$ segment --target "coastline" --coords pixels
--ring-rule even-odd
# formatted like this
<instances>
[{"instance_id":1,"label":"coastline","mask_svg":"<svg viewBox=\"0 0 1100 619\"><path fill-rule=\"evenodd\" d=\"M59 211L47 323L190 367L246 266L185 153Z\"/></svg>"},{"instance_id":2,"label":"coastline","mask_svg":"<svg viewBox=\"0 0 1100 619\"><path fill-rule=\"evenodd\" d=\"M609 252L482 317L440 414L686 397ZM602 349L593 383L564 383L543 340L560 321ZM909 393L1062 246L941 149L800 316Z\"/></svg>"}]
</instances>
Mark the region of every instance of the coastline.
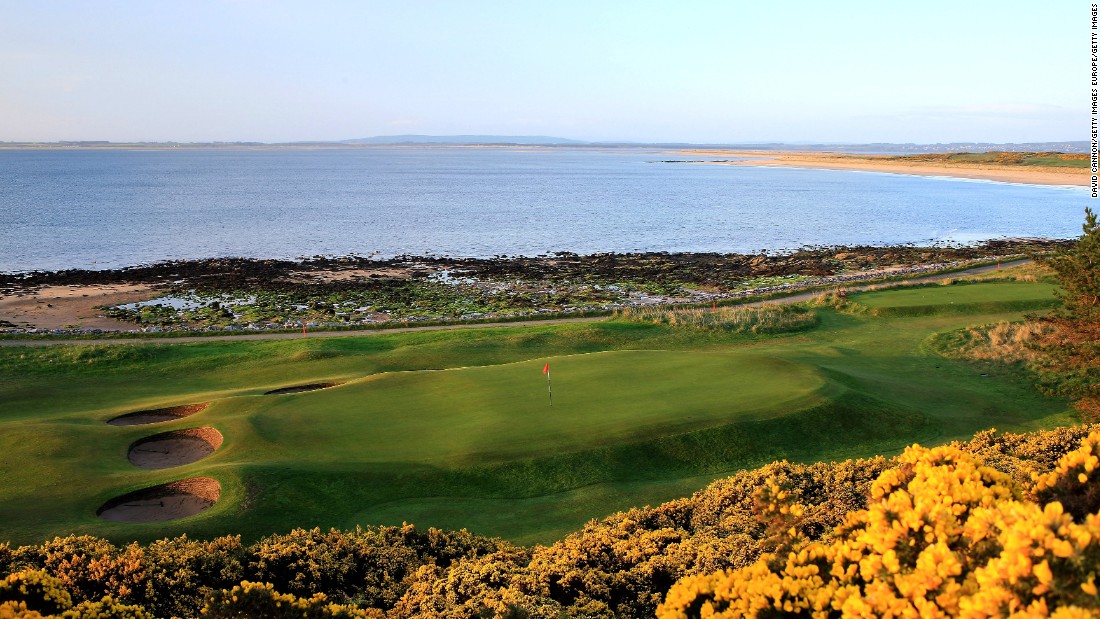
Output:
<instances>
[{"instance_id":1,"label":"coastline","mask_svg":"<svg viewBox=\"0 0 1100 619\"><path fill-rule=\"evenodd\" d=\"M310 328L374 328L412 323L525 320L611 311L625 307L674 303L715 304L755 295L791 292L809 287L911 275L1050 251L1065 241L1035 239L998 240L975 246L909 246L806 248L787 254L562 254L532 258L502 257L492 259L407 257L384 260L354 257L297 261L222 259L168 262L108 271L77 270L0 274L0 334L91 335L132 332L199 332L262 331Z\"/></svg>"},{"instance_id":2,"label":"coastline","mask_svg":"<svg viewBox=\"0 0 1100 619\"><path fill-rule=\"evenodd\" d=\"M937 176L1036 185L1063 186L1088 186L1090 179L1088 170L1084 168L1035 168L1024 166L1005 166L974 164L949 164L898 160L886 155L861 155L814 152L692 149L676 151L677 155L744 158L738 161L714 162L710 165L720 165L822 169L873 172L923 176Z\"/></svg>"},{"instance_id":3,"label":"coastline","mask_svg":"<svg viewBox=\"0 0 1100 619\"><path fill-rule=\"evenodd\" d=\"M949 280L959 276L972 276L1030 264L1033 259L1016 257L1002 263L988 264L984 261L973 261L969 264L942 264L905 268L896 268L861 274L828 278L815 282L783 285L769 289L748 290L721 297L725 307L731 299L740 307L757 307L769 304L789 304L807 301L822 293L823 288L835 285L848 291L875 290L884 287L919 285ZM415 326L405 326L408 322L393 322L377 323L368 327L320 330L307 334L312 338L355 337L422 331L536 326L606 320L611 312L638 305L627 305L588 313L562 313L538 316L504 317L499 322L491 319L475 321L437 321ZM0 339L0 346L41 346L109 343L116 344L183 343L225 341L227 337L237 341L297 339L308 335L304 332L281 330L250 329L246 331L206 335L211 330L184 330L175 334L186 334L186 337L167 337L145 338L137 337L143 331L102 331L97 335L119 335L128 333L136 337L109 339L72 339L64 336L74 334L63 332L47 333L47 339Z\"/></svg>"}]
</instances>

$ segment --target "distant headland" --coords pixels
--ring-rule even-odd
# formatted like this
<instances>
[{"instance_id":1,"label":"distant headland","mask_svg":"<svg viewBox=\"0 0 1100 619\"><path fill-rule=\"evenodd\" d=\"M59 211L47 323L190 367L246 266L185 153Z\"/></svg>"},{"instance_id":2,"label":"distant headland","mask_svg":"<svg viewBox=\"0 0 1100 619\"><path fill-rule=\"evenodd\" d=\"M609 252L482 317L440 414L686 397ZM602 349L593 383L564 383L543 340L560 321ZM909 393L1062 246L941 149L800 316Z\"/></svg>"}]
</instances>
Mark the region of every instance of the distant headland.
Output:
<instances>
[{"instance_id":1,"label":"distant headland","mask_svg":"<svg viewBox=\"0 0 1100 619\"><path fill-rule=\"evenodd\" d=\"M84 140L41 142L20 142L0 141L0 148L144 148L155 149L178 148L341 148L368 147L518 147L620 148L691 149L714 149L747 151L864 153L903 154L907 153L1006 152L1040 152L1089 153L1090 142L1084 140L1016 143L960 142L926 144L910 143L725 143L588 141L552 136L464 135L419 135L407 134L366 137L350 139L284 142L224 141L196 142L159 141L122 142L103 140Z\"/></svg>"}]
</instances>

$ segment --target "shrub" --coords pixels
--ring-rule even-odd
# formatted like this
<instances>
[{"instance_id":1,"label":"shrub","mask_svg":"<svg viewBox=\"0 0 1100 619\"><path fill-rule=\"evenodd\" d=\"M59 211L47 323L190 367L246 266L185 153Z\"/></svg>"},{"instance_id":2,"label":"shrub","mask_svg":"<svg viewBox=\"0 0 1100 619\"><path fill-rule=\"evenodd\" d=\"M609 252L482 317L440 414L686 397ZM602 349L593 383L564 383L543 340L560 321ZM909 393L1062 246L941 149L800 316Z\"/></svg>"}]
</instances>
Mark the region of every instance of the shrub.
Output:
<instances>
[{"instance_id":1,"label":"shrub","mask_svg":"<svg viewBox=\"0 0 1100 619\"><path fill-rule=\"evenodd\" d=\"M12 611L17 604L28 610L48 615L58 614L72 607L72 599L61 580L41 570L29 570L11 574L5 579L0 581L0 602L13 602Z\"/></svg>"},{"instance_id":2,"label":"shrub","mask_svg":"<svg viewBox=\"0 0 1100 619\"><path fill-rule=\"evenodd\" d=\"M866 509L850 513L831 543L809 542L782 557L771 555L746 568L685 578L672 587L658 613L661 618L796 616L1006 616L1017 612L1031 616L1086 616L1100 612L1095 580L1100 559L1100 514L1090 513L1076 519L1058 500L1042 504L1025 499L1021 488L1009 476L983 464L981 460L954 445L928 449L912 446L898 460L898 466L884 471L871 487L871 501ZM1041 478L1036 488L1040 495L1066 477L1084 485L1095 468L1100 432L1087 436L1080 449L1062 458L1055 473ZM1079 477L1092 464L1084 482Z\"/></svg>"},{"instance_id":3,"label":"shrub","mask_svg":"<svg viewBox=\"0 0 1100 619\"><path fill-rule=\"evenodd\" d=\"M261 540L248 549L253 556L250 571L254 578L273 583L275 587L299 596L323 592L340 601L387 609L393 606L405 591L408 578L423 564L435 564L445 568L460 557L475 556L497 550L502 543L473 535L465 531L446 532L435 529L420 531L410 525L400 527L382 527L347 531L295 530L285 535L274 535Z\"/></svg>"},{"instance_id":4,"label":"shrub","mask_svg":"<svg viewBox=\"0 0 1100 619\"><path fill-rule=\"evenodd\" d=\"M155 617L140 606L123 604L108 596L96 602L86 601L79 604L61 615L61 619L155 619Z\"/></svg>"},{"instance_id":5,"label":"shrub","mask_svg":"<svg viewBox=\"0 0 1100 619\"><path fill-rule=\"evenodd\" d=\"M533 595L526 584L527 567L531 559L530 550L514 548L503 550L486 556L460 560L445 570L433 565L422 566L413 577L408 590L392 611L395 617L436 617L450 619L479 619L489 617L526 617L530 619L557 619L564 611L561 605L545 596Z\"/></svg>"},{"instance_id":6,"label":"shrub","mask_svg":"<svg viewBox=\"0 0 1100 619\"><path fill-rule=\"evenodd\" d=\"M146 608L157 617L195 617L213 592L231 588L245 579L245 567L248 563L249 555L238 536L226 536L207 541L198 541L182 536L177 538L159 540L147 545L144 554L147 578L141 597Z\"/></svg>"},{"instance_id":7,"label":"shrub","mask_svg":"<svg viewBox=\"0 0 1100 619\"><path fill-rule=\"evenodd\" d=\"M249 570L255 578L272 583L280 589L294 595L311 595L322 592L341 600L347 600L359 593L377 603L400 595L390 589L398 587L412 565L416 564L416 552L399 545L391 546L371 543L370 537L361 531L351 532L296 529L285 535L274 535L261 540L251 548L254 558Z\"/></svg>"},{"instance_id":8,"label":"shrub","mask_svg":"<svg viewBox=\"0 0 1100 619\"><path fill-rule=\"evenodd\" d=\"M230 590L224 590L213 594L202 612L204 617L212 619L364 619L385 617L380 611L365 611L350 607L330 603L324 594L319 593L307 598L299 598L293 595L278 593L271 584L244 582Z\"/></svg>"},{"instance_id":9,"label":"shrub","mask_svg":"<svg viewBox=\"0 0 1100 619\"><path fill-rule=\"evenodd\" d=\"M1035 474L1035 497L1038 502L1045 504L1057 502L1077 521L1083 521L1091 514L1100 512L1100 432L1093 432L1082 442L1080 447L1062 457L1053 471L1044 475Z\"/></svg>"},{"instance_id":10,"label":"shrub","mask_svg":"<svg viewBox=\"0 0 1100 619\"><path fill-rule=\"evenodd\" d=\"M14 560L13 553L9 542L0 543L0 576L6 576L11 572Z\"/></svg>"},{"instance_id":11,"label":"shrub","mask_svg":"<svg viewBox=\"0 0 1100 619\"><path fill-rule=\"evenodd\" d=\"M106 540L86 535L81 536L71 535L67 537L57 537L39 546L21 547L15 551L13 559L16 566L40 568L59 579L77 602L98 600L106 596L121 600L133 600L144 588L145 575L144 570L143 549L137 544L132 544L120 549Z\"/></svg>"},{"instance_id":12,"label":"shrub","mask_svg":"<svg viewBox=\"0 0 1100 619\"><path fill-rule=\"evenodd\" d=\"M0 603L0 619L49 619L44 617L40 613L28 609L25 603L8 601Z\"/></svg>"}]
</instances>

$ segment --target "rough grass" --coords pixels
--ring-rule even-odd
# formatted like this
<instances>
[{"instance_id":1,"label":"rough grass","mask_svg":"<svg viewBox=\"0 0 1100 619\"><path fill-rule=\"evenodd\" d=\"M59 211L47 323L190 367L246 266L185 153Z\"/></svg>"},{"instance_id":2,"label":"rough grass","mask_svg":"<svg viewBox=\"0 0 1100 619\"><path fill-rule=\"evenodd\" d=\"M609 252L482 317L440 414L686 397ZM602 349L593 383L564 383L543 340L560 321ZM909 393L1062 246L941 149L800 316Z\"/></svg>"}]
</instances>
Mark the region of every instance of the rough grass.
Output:
<instances>
[{"instance_id":1,"label":"rough grass","mask_svg":"<svg viewBox=\"0 0 1100 619\"><path fill-rule=\"evenodd\" d=\"M934 336L930 341L930 345L943 355L951 358L990 361L1011 364L1035 361L1040 355L1030 344L1051 330L1050 325L1036 322L1009 322L1003 321L995 324L971 327Z\"/></svg>"},{"instance_id":2,"label":"rough grass","mask_svg":"<svg viewBox=\"0 0 1100 619\"><path fill-rule=\"evenodd\" d=\"M999 269L975 275L968 275L944 281L945 285L956 282L979 282L1008 281L1024 283L1042 282L1053 283L1057 281L1054 272L1048 267L1038 262L1032 262L1025 264L1004 269Z\"/></svg>"},{"instance_id":3,"label":"rough grass","mask_svg":"<svg viewBox=\"0 0 1100 619\"><path fill-rule=\"evenodd\" d=\"M713 309L697 308L679 308L664 306L654 306L630 308L618 311L615 316L623 319L678 327L700 329L715 329L738 334L772 334L801 331L812 328L818 321L817 314L813 310L797 305L765 305L753 307L725 307Z\"/></svg>"}]
</instances>

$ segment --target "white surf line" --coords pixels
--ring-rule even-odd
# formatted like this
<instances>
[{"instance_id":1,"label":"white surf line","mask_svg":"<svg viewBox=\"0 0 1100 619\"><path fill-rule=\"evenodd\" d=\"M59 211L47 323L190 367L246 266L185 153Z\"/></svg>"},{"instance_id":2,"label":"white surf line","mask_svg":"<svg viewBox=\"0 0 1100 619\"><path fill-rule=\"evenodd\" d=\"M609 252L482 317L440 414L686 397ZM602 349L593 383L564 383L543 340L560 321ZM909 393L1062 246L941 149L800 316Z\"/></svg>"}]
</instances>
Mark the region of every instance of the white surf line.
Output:
<instances>
[{"instance_id":1,"label":"white surf line","mask_svg":"<svg viewBox=\"0 0 1100 619\"><path fill-rule=\"evenodd\" d=\"M509 328L519 328L553 324L592 322L607 320L608 316L596 316L537 320L389 328L381 329L314 332L305 337L300 333L260 333L256 334L138 338L0 340L0 346L24 346L35 347L57 345L159 344L182 344L202 342L215 342L277 340L288 339L293 340L342 337L361 337L401 333L466 329ZM963 276L976 275L1031 263L1031 259L1025 258L978 267L892 281L882 281L863 285L819 284L820 290L797 292L774 298L737 304L740 308L768 304L789 304L808 300L833 288L841 288L852 291L861 291L873 287L895 287L939 281ZM889 278L891 274L885 273L882 277Z\"/></svg>"}]
</instances>

